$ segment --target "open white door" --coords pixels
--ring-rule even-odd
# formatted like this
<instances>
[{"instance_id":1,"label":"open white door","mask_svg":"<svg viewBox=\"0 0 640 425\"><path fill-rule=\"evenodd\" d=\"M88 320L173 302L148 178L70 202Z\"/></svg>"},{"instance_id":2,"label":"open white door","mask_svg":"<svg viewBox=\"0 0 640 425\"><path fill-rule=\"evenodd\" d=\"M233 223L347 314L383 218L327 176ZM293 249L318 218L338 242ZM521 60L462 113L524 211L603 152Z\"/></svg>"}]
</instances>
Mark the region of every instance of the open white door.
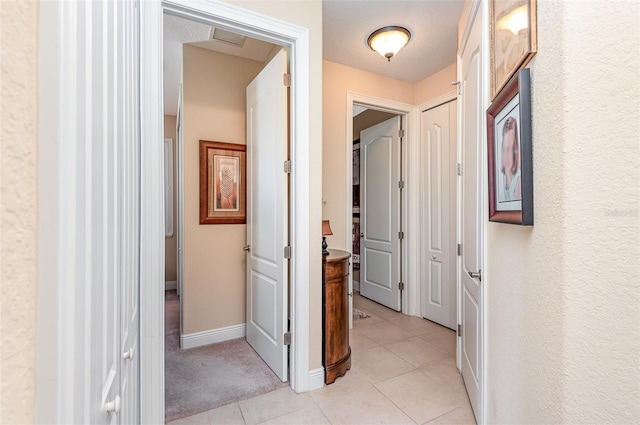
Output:
<instances>
[{"instance_id":1,"label":"open white door","mask_svg":"<svg viewBox=\"0 0 640 425\"><path fill-rule=\"evenodd\" d=\"M247 341L283 382L288 380L288 368L287 347L284 342L285 334L288 330L288 264L284 251L288 243L288 175L282 166L288 157L288 90L283 83L283 75L287 73L287 54L283 48L271 61L247 88L247 248L247 294L246 313Z\"/></svg>"},{"instance_id":2,"label":"open white door","mask_svg":"<svg viewBox=\"0 0 640 425\"><path fill-rule=\"evenodd\" d=\"M456 174L457 144L456 131L457 103L453 101L425 111L422 115L423 148L421 161L423 175L421 181L423 185L424 203L422 211L423 235L422 239L424 256L421 262L421 272L423 284L422 309L423 317L452 329L456 327L457 322L456 307L456 240L455 236L456 222Z\"/></svg>"},{"instance_id":3,"label":"open white door","mask_svg":"<svg viewBox=\"0 0 640 425\"><path fill-rule=\"evenodd\" d=\"M397 311L401 311L400 268L400 220L401 142L400 138L401 122L400 117L394 117L361 132L361 182L364 187L361 191L361 264L360 291L361 295Z\"/></svg>"},{"instance_id":4,"label":"open white door","mask_svg":"<svg viewBox=\"0 0 640 425\"><path fill-rule=\"evenodd\" d=\"M482 373L482 315L481 292L481 274L483 246L482 221L482 148L484 141L482 121L484 118L483 105L482 60L481 56L482 20L477 6L476 11L470 15L468 37L463 41L459 59L462 90L460 106L461 128L461 158L462 170L460 211L461 215L461 231L462 253L459 273L461 281L460 312L462 335L459 342L461 355L461 371L473 410L477 421L480 421Z\"/></svg>"}]
</instances>

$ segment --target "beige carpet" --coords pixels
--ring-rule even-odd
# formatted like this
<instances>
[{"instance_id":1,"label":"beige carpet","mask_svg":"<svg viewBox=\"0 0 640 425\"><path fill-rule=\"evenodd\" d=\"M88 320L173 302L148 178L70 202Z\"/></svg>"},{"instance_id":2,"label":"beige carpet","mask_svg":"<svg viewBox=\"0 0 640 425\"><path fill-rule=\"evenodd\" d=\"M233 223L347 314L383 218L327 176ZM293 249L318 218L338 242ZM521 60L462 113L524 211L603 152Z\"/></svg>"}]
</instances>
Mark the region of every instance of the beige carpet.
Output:
<instances>
[{"instance_id":1,"label":"beige carpet","mask_svg":"<svg viewBox=\"0 0 640 425\"><path fill-rule=\"evenodd\" d=\"M283 384L243 338L186 350L179 350L179 300L175 291L166 291L165 296L165 418L166 422L189 416L224 405L246 399L287 386L288 382Z\"/></svg>"}]
</instances>

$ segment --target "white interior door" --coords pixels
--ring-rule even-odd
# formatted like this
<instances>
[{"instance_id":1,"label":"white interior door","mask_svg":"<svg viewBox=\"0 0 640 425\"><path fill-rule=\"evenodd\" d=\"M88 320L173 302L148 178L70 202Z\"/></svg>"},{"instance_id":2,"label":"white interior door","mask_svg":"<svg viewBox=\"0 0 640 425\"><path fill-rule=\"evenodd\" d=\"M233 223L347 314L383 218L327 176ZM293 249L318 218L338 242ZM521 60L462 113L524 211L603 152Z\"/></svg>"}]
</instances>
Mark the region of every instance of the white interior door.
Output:
<instances>
[{"instance_id":1,"label":"white interior door","mask_svg":"<svg viewBox=\"0 0 640 425\"><path fill-rule=\"evenodd\" d=\"M481 270L483 258L482 209L482 148L484 141L482 121L484 117L483 106L482 51L481 47L482 25L481 13L477 11L470 18L470 29L467 39L463 41L459 59L462 90L460 109L461 119L461 162L462 166L461 189L461 234L462 252L460 264L461 293L460 301L462 333L460 344L462 374L476 419L480 418L482 374L482 331Z\"/></svg>"},{"instance_id":2,"label":"white interior door","mask_svg":"<svg viewBox=\"0 0 640 425\"><path fill-rule=\"evenodd\" d=\"M283 164L288 157L288 127L287 123L288 91L283 82L283 76L287 71L287 53L282 49L247 88L247 301L247 341L284 383L288 378L287 359L287 348L284 343L284 335L288 330L288 260L285 260L284 249L288 244L288 174L284 172Z\"/></svg>"},{"instance_id":3,"label":"white interior door","mask_svg":"<svg viewBox=\"0 0 640 425\"><path fill-rule=\"evenodd\" d=\"M360 154L361 168L361 181L364 187L361 194L361 237L360 294L397 311L401 311L400 270L400 191L399 183L401 179L401 141L400 137L401 121L400 117L394 117L361 132L361 150Z\"/></svg>"},{"instance_id":4,"label":"white interior door","mask_svg":"<svg viewBox=\"0 0 640 425\"><path fill-rule=\"evenodd\" d=\"M422 178L424 203L422 210L423 235L422 240L424 256L421 262L421 270L423 286L422 307L423 317L454 330L457 323L456 306L456 218L456 186L457 144L456 131L457 103L453 101L425 111L422 115L423 148L421 161L423 174Z\"/></svg>"}]
</instances>

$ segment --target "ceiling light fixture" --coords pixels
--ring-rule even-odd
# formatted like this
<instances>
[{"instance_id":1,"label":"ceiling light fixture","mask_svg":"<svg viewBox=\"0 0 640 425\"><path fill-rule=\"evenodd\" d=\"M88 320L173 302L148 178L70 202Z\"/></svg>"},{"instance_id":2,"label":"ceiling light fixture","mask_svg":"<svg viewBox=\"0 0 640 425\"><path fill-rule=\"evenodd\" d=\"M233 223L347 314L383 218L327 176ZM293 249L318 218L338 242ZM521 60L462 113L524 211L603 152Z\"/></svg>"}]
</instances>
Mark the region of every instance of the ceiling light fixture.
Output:
<instances>
[{"instance_id":1,"label":"ceiling light fixture","mask_svg":"<svg viewBox=\"0 0 640 425\"><path fill-rule=\"evenodd\" d=\"M382 56L388 59L388 61L402 49L408 43L411 38L411 34L409 30L400 26L387 26L374 31L368 38L367 43L371 49L377 52Z\"/></svg>"}]
</instances>

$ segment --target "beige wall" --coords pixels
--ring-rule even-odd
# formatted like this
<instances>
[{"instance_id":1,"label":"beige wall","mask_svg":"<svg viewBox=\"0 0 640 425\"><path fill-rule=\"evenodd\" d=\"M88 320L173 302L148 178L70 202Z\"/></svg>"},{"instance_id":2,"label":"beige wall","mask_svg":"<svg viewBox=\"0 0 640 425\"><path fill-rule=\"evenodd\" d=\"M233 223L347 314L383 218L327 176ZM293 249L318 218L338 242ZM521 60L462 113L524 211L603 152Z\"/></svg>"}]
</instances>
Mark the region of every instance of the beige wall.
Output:
<instances>
[{"instance_id":1,"label":"beige wall","mask_svg":"<svg viewBox=\"0 0 640 425\"><path fill-rule=\"evenodd\" d=\"M18 424L34 423L36 369L36 346L37 256L37 139L38 99L37 88L38 4L32 1L18 2L1 1L0 6L0 95L1 115L0 134L0 277L1 283L0 298L1 353L0 362L1 389L0 398L0 422Z\"/></svg>"},{"instance_id":2,"label":"beige wall","mask_svg":"<svg viewBox=\"0 0 640 425\"><path fill-rule=\"evenodd\" d=\"M487 267L485 284L488 310L488 371L488 423L635 423L640 416L640 209L639 78L640 2L579 2L538 1L538 33L539 51L530 64L532 79L535 225L529 228L489 223L487 231Z\"/></svg>"},{"instance_id":3,"label":"beige wall","mask_svg":"<svg viewBox=\"0 0 640 425\"><path fill-rule=\"evenodd\" d=\"M310 322L309 364L311 369L322 367L321 290L321 246L322 194L323 177L322 161L318 159L323 157L322 142L323 121L322 92L323 73L322 58L322 0L310 0L300 1L294 0L282 1L264 0L260 1L238 0L230 0L229 3L289 22L309 29L309 63L311 84L309 98L310 120L310 136L309 157L311 158L309 171L310 177L310 186L308 192L311 208L309 219L311 226L309 241L310 256L319 260L310 262L309 279L310 304L309 308ZM299 286L307 282L294 282Z\"/></svg>"},{"instance_id":4,"label":"beige wall","mask_svg":"<svg viewBox=\"0 0 640 425\"><path fill-rule=\"evenodd\" d=\"M451 78L455 78L455 65L450 66L415 84L367 72L329 61L323 61L323 212L323 218L331 221L333 236L327 236L328 246L341 249L351 249L345 246L345 236L346 186L345 182L346 174L346 122L347 118L346 103L346 92L351 92L416 105L451 91Z\"/></svg>"},{"instance_id":5,"label":"beige wall","mask_svg":"<svg viewBox=\"0 0 640 425\"><path fill-rule=\"evenodd\" d=\"M165 115L164 118L164 137L173 139L173 179L174 197L172 202L173 208L173 226L174 232L172 237L165 238L165 281L176 281L177 277L176 273L177 269L177 201L176 193L177 187L176 149L177 145L176 138L176 124L177 116Z\"/></svg>"},{"instance_id":6,"label":"beige wall","mask_svg":"<svg viewBox=\"0 0 640 425\"><path fill-rule=\"evenodd\" d=\"M451 82L457 81L457 65L455 62L447 67L437 72L425 79L415 84L414 103L418 105L442 95L455 90L455 87L451 85Z\"/></svg>"},{"instance_id":7,"label":"beige wall","mask_svg":"<svg viewBox=\"0 0 640 425\"><path fill-rule=\"evenodd\" d=\"M245 323L245 253L242 249L246 242L246 225L199 225L199 139L240 144L245 144L245 132L246 88L264 66L262 63L218 53L184 44L183 53L183 95L184 155L184 279L182 307L183 333L187 334Z\"/></svg>"}]
</instances>

